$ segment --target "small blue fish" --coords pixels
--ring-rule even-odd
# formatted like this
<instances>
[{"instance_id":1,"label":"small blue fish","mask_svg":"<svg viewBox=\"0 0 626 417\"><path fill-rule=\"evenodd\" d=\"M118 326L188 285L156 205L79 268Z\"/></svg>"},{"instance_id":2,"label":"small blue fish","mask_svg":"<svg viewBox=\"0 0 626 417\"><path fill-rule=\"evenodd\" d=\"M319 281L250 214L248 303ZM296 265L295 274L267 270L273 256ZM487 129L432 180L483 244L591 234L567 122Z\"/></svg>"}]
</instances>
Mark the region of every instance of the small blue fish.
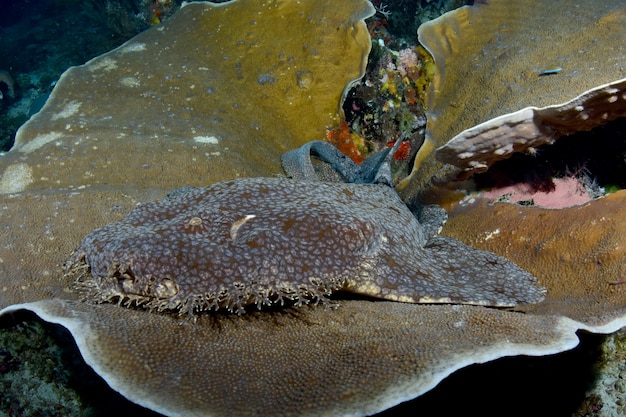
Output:
<instances>
[{"instance_id":1,"label":"small blue fish","mask_svg":"<svg viewBox=\"0 0 626 417\"><path fill-rule=\"evenodd\" d=\"M539 76L544 76L556 74L562 71L562 68L560 67L550 67L550 68L542 70L539 72Z\"/></svg>"}]
</instances>

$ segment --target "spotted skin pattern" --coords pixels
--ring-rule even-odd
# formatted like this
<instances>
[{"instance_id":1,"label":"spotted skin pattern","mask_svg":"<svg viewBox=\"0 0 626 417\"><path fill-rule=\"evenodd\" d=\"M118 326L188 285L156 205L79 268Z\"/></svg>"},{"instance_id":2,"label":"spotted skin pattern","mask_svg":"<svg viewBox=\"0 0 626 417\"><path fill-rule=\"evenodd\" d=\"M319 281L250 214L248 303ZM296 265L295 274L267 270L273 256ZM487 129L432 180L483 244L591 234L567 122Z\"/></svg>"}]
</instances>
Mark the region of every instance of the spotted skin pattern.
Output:
<instances>
[{"instance_id":1,"label":"spotted skin pattern","mask_svg":"<svg viewBox=\"0 0 626 417\"><path fill-rule=\"evenodd\" d=\"M477 250L450 238L425 236L424 229L391 187L375 184L324 183L276 178L251 178L226 181L202 188L188 188L159 201L139 205L124 219L95 230L85 238L67 266L97 300L143 305L153 310L169 310L192 314L205 310L226 310L243 314L247 306L261 308L278 304L327 303L329 294L341 290L391 300L415 303L460 303L495 306L513 306L520 303L535 303L544 299L544 289L537 285L535 278L509 261L492 253Z\"/></svg>"}]
</instances>

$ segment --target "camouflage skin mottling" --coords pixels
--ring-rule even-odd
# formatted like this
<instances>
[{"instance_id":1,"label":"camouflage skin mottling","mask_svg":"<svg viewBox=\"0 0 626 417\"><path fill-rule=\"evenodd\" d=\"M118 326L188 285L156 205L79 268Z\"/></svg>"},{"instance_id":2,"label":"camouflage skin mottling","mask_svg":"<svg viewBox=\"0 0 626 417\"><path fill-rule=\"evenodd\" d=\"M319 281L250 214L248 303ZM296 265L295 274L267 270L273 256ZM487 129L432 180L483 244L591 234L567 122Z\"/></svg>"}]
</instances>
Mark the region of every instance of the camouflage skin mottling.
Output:
<instances>
[{"instance_id":1,"label":"camouflage skin mottling","mask_svg":"<svg viewBox=\"0 0 626 417\"><path fill-rule=\"evenodd\" d=\"M332 292L342 290L384 299L415 303L460 303L509 307L521 303L535 303L544 299L544 289L537 285L535 278L509 261L492 253L474 249L453 239L426 235L423 227L391 188L376 184L327 183L274 178L250 178L222 182L203 188L190 188L174 193L160 201L143 204L135 209L123 220L95 230L86 237L69 263L69 270L78 275L82 287L90 289L97 300L143 305L156 310L174 310L182 313L224 309L241 313L251 304L259 307L288 303L326 302Z\"/></svg>"}]
</instances>

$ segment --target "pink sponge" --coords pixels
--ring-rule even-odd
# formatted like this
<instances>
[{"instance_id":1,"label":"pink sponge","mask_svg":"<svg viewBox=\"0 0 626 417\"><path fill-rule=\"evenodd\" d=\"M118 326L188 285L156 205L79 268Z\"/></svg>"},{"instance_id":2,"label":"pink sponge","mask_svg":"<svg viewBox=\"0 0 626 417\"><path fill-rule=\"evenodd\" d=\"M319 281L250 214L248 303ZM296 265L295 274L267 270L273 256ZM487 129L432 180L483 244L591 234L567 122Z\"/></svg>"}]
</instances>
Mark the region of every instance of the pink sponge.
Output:
<instances>
[{"instance_id":1,"label":"pink sponge","mask_svg":"<svg viewBox=\"0 0 626 417\"><path fill-rule=\"evenodd\" d=\"M565 178L553 179L554 189L547 191L540 191L525 183L519 183L493 189L483 193L484 196L495 199L502 199L503 196L508 196L507 201L515 203L522 201L532 200L535 205L547 208L562 208L582 204L591 200L592 198L576 177L567 177Z\"/></svg>"}]
</instances>

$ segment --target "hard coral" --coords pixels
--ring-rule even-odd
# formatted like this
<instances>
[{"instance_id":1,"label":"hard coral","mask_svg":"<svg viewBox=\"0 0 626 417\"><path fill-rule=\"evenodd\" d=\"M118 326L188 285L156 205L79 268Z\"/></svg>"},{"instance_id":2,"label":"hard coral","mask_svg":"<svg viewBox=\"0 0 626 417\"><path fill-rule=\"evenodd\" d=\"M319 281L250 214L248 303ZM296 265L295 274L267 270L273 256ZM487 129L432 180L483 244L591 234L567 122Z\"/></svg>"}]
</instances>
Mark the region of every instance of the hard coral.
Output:
<instances>
[{"instance_id":1,"label":"hard coral","mask_svg":"<svg viewBox=\"0 0 626 417\"><path fill-rule=\"evenodd\" d=\"M435 159L430 157L413 178L412 189L422 195L429 193L428 186L455 178L461 169L471 173L483 171L495 161L540 144L550 143L562 136L591 128L626 115L626 82L621 64L625 60L624 39L626 24L624 6L621 2L587 3L576 3L569 0L526 2L513 2L502 0L491 0L455 10L421 26L418 31L420 42L433 56L438 70L430 87L427 101L428 119L426 135L438 148ZM539 76L553 65L564 68L560 72L545 76ZM558 55L554 53L554 27L559 27ZM444 166L442 162L459 168ZM530 43L528 33L533 33ZM548 7L552 13L544 13Z\"/></svg>"},{"instance_id":2,"label":"hard coral","mask_svg":"<svg viewBox=\"0 0 626 417\"><path fill-rule=\"evenodd\" d=\"M583 204L557 210L531 206L522 206L505 203L492 203L485 199L478 198L453 205L443 233L485 250L491 250L507 257L533 273L549 289L544 303L524 310L538 314L561 314L584 323L590 327L622 322L626 303L626 286L613 284L626 276L626 224L623 220L626 215L626 189Z\"/></svg>"},{"instance_id":3,"label":"hard coral","mask_svg":"<svg viewBox=\"0 0 626 417\"><path fill-rule=\"evenodd\" d=\"M555 210L486 204L485 217L472 218L459 230L460 238L495 244L495 249L537 270L549 288L547 299L525 313L472 306L414 304L346 299L337 310L309 307L231 317L223 314L199 315L196 325L183 325L176 317L106 304L94 305L76 300L77 295L66 290L58 266L91 229L122 218L139 203L162 197L166 190L186 184L211 183L230 176L276 175L278 154L310 138L282 118L293 115L294 125L314 125L317 139L339 121L335 116L315 123L307 116L334 113L343 91L325 97L322 111L305 100L318 98L319 90L310 91L331 76L348 74L346 67L320 67L324 75L299 82L300 65L282 91L301 92L305 102L287 100L288 106L278 106L274 89L265 102L267 90L249 90L254 86L267 89L280 83L257 83L264 71L241 81L232 60L219 69L215 59L193 61L217 52L221 42L229 52L237 50L237 42L267 19L272 41L276 39L276 19L292 24L283 11L290 6L307 4L326 12L314 24L307 20L304 28L329 29L330 39L340 39L329 52L317 48L311 62L347 64L358 74L369 44L362 44L350 58L340 46L353 39L369 9L367 2L283 2L266 13L253 9L261 3L249 1L244 9L253 11L254 19L234 19L220 28L225 38L209 47L213 33L201 24L216 11L207 3L192 3L181 18L175 18L118 50L68 74L59 84L45 110L22 129L17 149L2 157L2 182L32 180L18 190L1 196L0 297L3 315L25 308L36 312L41 318L64 325L71 331L86 361L114 388L132 400L167 415L257 416L261 409L284 415L370 415L426 392L459 368L509 355L544 355L571 349L577 342L575 331L610 332L625 324L624 286L615 284L616 278L624 276L624 198L621 192L573 209L555 220ZM271 129L246 116L264 114ZM198 217L189 220L186 228L198 233ZM264 49L273 42L258 42L264 55L278 57ZM213 89L226 84L230 94L220 95ZM219 7L222 12L242 2L238 0ZM544 82L563 75L565 71L540 79ZM500 224L516 228L514 233L505 233ZM336 15L349 24L330 23ZM299 58L304 50L301 42L294 51ZM387 135L378 143L382 145L397 135ZM512 9L526 2L506 2ZM328 83L344 88L340 78ZM169 23L183 26L179 33ZM242 75L249 69L242 60ZM319 39L307 33L305 40Z\"/></svg>"},{"instance_id":4,"label":"hard coral","mask_svg":"<svg viewBox=\"0 0 626 417\"><path fill-rule=\"evenodd\" d=\"M279 160L282 153L313 139L323 139L328 128L339 125L344 88L363 74L370 41L366 27L361 18L372 13L371 5L360 0L333 3L333 16L327 15L327 1L277 1L259 2L239 0L218 5L208 2L189 3L157 27L143 32L121 47L68 71L63 75L46 105L48 112L40 113L19 130L14 149L3 158L7 168L0 173L0 192L61 186L71 188L133 183L136 188L156 186L171 189L184 185L199 185L240 176L272 175L281 171ZM94 167L104 167L110 163L125 168L98 174ZM148 150L157 144L172 159L164 164L163 154ZM75 156L74 162L59 170L59 163L69 155ZM106 126L96 127L91 120L107 120ZM129 177L140 172L142 177L129 181ZM229 160L225 155L240 155ZM279 36L290 31L292 36Z\"/></svg>"}]
</instances>

